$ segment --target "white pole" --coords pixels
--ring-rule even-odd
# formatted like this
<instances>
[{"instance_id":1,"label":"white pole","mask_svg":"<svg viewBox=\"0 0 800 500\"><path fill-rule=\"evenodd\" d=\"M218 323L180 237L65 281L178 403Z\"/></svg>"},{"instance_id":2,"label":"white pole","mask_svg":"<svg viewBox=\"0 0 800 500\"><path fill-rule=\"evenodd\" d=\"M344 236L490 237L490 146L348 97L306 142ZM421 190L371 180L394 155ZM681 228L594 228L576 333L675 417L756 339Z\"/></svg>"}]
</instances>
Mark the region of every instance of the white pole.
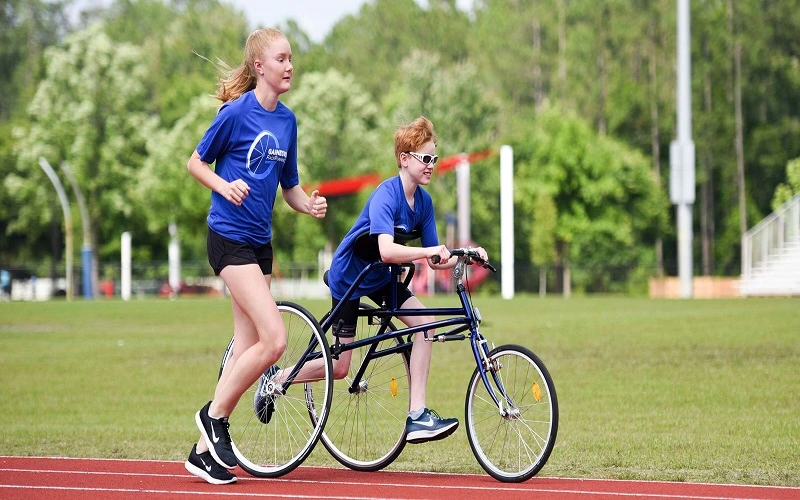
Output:
<instances>
[{"instance_id":1,"label":"white pole","mask_svg":"<svg viewBox=\"0 0 800 500\"><path fill-rule=\"evenodd\" d=\"M513 151L511 146L505 145L500 147L500 182L501 248L501 287L502 297L508 300L514 298L514 220L513 205L514 201L513 188Z\"/></svg>"},{"instance_id":2,"label":"white pole","mask_svg":"<svg viewBox=\"0 0 800 500\"><path fill-rule=\"evenodd\" d=\"M130 232L123 232L121 238L121 296L123 300L128 301L131 297L131 236Z\"/></svg>"},{"instance_id":3,"label":"white pole","mask_svg":"<svg viewBox=\"0 0 800 500\"><path fill-rule=\"evenodd\" d=\"M670 200L677 206L678 268L681 298L692 298L693 293L692 216L692 206L695 200L695 148L692 140L691 77L690 13L689 0L678 0L677 5L677 140L671 145L670 156Z\"/></svg>"},{"instance_id":4,"label":"white pole","mask_svg":"<svg viewBox=\"0 0 800 500\"><path fill-rule=\"evenodd\" d=\"M471 244L471 230L470 226L471 216L470 183L470 165L467 155L463 154L461 160L456 169L457 183L457 195L458 239L457 246L462 247Z\"/></svg>"},{"instance_id":5,"label":"white pole","mask_svg":"<svg viewBox=\"0 0 800 500\"><path fill-rule=\"evenodd\" d=\"M180 286L180 251L177 226L174 222L169 225L170 241L168 247L169 271L168 280L173 296L179 292Z\"/></svg>"}]
</instances>

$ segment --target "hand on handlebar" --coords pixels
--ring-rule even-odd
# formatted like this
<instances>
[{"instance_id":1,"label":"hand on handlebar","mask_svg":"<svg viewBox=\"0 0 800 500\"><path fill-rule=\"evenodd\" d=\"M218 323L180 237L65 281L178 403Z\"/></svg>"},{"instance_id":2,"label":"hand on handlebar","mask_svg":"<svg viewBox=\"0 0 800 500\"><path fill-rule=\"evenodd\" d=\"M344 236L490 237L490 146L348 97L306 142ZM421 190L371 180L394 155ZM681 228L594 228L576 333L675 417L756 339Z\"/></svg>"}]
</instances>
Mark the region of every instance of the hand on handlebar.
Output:
<instances>
[{"instance_id":1,"label":"hand on handlebar","mask_svg":"<svg viewBox=\"0 0 800 500\"><path fill-rule=\"evenodd\" d=\"M451 255L450 251L449 251L445 245L439 245L438 247L434 247L435 253L429 257L432 263L437 265L450 259Z\"/></svg>"},{"instance_id":2,"label":"hand on handlebar","mask_svg":"<svg viewBox=\"0 0 800 500\"><path fill-rule=\"evenodd\" d=\"M477 253L481 261L484 261L481 263L487 263L489 259L488 260L488 255L484 248L480 247L476 247L471 249L473 251Z\"/></svg>"},{"instance_id":3,"label":"hand on handlebar","mask_svg":"<svg viewBox=\"0 0 800 500\"><path fill-rule=\"evenodd\" d=\"M489 263L487 251L481 247L469 247L467 248L463 248L451 250L448 251L448 257L466 257L467 264L472 264L472 261L474 260L480 265L496 273L496 268ZM438 255L436 255L431 257L431 261L435 264L441 262Z\"/></svg>"}]
</instances>

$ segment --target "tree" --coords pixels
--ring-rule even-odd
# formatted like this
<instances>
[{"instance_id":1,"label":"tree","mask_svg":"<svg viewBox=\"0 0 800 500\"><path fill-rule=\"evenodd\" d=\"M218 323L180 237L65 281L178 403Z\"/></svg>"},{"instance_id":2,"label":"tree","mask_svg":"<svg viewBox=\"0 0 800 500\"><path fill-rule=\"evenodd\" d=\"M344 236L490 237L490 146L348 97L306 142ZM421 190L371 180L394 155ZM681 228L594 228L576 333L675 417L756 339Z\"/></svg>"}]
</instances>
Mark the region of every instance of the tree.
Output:
<instances>
[{"instance_id":1,"label":"tree","mask_svg":"<svg viewBox=\"0 0 800 500\"><path fill-rule=\"evenodd\" d=\"M298 117L298 159L301 182L310 189L320 181L375 172L385 175L396 171L393 157L392 136L382 133L388 130L377 105L353 76L332 69L322 73L305 74L301 85L287 94L287 104ZM316 260L316 253L326 245L334 249L354 221L364 200L355 194L328 199L328 216L321 222L325 230L319 231L320 221L298 216L286 206L276 207L275 218L276 236L273 245L282 260Z\"/></svg>"},{"instance_id":2,"label":"tree","mask_svg":"<svg viewBox=\"0 0 800 500\"><path fill-rule=\"evenodd\" d=\"M785 203L795 195L800 193L800 156L788 162L786 166L786 176L787 182L779 184L775 191L772 202L772 207L773 211L777 210Z\"/></svg>"},{"instance_id":3,"label":"tree","mask_svg":"<svg viewBox=\"0 0 800 500\"><path fill-rule=\"evenodd\" d=\"M468 16L456 8L454 0L434 0L427 2L430 6L426 11L415 0L376 0L364 4L357 15L348 16L337 23L323 44L328 55L327 66L351 75L376 99L385 94L395 80L401 75L399 63L415 49L421 49L439 52L445 64L463 60L467 57L467 41L470 37Z\"/></svg>"},{"instance_id":4,"label":"tree","mask_svg":"<svg viewBox=\"0 0 800 500\"><path fill-rule=\"evenodd\" d=\"M145 62L148 66L146 86L149 90L145 105L147 110L158 114L163 125L169 127L189 112L194 96L213 93L218 72L217 61L224 61L233 66L237 65L243 60L242 52L248 33L247 21L243 14L232 7L217 0L192 0L166 3L161 0L117 0L110 10L110 17L105 24L107 34L116 42L128 43L141 47L148 55Z\"/></svg>"},{"instance_id":5,"label":"tree","mask_svg":"<svg viewBox=\"0 0 800 500\"><path fill-rule=\"evenodd\" d=\"M146 90L144 84L147 68L143 62L146 58L140 49L130 45L113 43L103 31L101 24L66 37L63 47L48 48L46 74L28 108L29 125L17 132L18 171L5 179L6 186L15 186L13 198L23 205L17 221L9 226L9 231L19 233L36 233L44 230L43 209L52 197L51 188L36 165L39 156L43 156L54 166L65 160L70 165L85 196L90 218L91 245L95 248L93 286L96 291L98 260L117 257L119 231L144 229L129 198L138 171L146 156L146 138L156 126L156 120L142 111Z\"/></svg>"},{"instance_id":6,"label":"tree","mask_svg":"<svg viewBox=\"0 0 800 500\"><path fill-rule=\"evenodd\" d=\"M618 141L593 133L586 122L557 108L541 112L535 125L519 127L519 134L514 139L517 200L536 200L540 193L552 196L558 214L555 237L558 259L564 270L563 286L565 291L570 287L569 271L573 265L579 266L574 283L584 290L613 291L624 285L631 272L638 273L639 282L655 266L652 245L658 232L667 232L667 199L654 179L647 158ZM530 221L524 221L521 234L531 234ZM523 201L519 201L519 212L531 213Z\"/></svg>"},{"instance_id":7,"label":"tree","mask_svg":"<svg viewBox=\"0 0 800 500\"><path fill-rule=\"evenodd\" d=\"M208 226L206 219L210 203L210 191L199 183L187 172L186 163L213 119L220 103L209 96L198 96L189 101L189 111L169 128L155 130L147 139L147 157L136 175L136 181L130 193L132 203L139 207L140 219L144 222L147 235L152 239L164 241L170 223L176 223L180 232L183 258L187 260L206 260L205 240Z\"/></svg>"},{"instance_id":8,"label":"tree","mask_svg":"<svg viewBox=\"0 0 800 500\"><path fill-rule=\"evenodd\" d=\"M400 64L402 75L383 98L382 105L393 127L422 115L433 121L438 139L437 153L442 157L463 153L471 153L495 147L497 138L496 121L500 106L490 95L474 64L469 61L449 65L443 62L440 54L421 50L413 50ZM499 247L499 233L494 234L498 228L496 211L491 210L487 201L497 195L499 185L485 167L486 163L473 165L471 176L481 182L471 182L471 197L482 202L471 204L472 214L471 231L479 235L480 244L490 252ZM445 220L447 214L457 210L456 177L452 174L438 175L435 170L436 179L426 188L431 193L439 221Z\"/></svg>"},{"instance_id":9,"label":"tree","mask_svg":"<svg viewBox=\"0 0 800 500\"><path fill-rule=\"evenodd\" d=\"M534 201L532 227L530 234L531 259L533 264L539 268L539 295L543 297L546 293L546 278L547 268L555 263L556 255L556 248L557 212L555 204L549 193L541 191L536 194Z\"/></svg>"},{"instance_id":10,"label":"tree","mask_svg":"<svg viewBox=\"0 0 800 500\"><path fill-rule=\"evenodd\" d=\"M43 67L42 55L45 48L59 42L67 27L64 1L7 0L2 3L0 19L0 65L3 69L3 77L0 82L0 178L5 179L13 173L16 162L14 129L24 117L25 107L32 97ZM0 259L7 262L27 258L43 262L50 249L48 232L22 235L9 231L8 227L16 222L21 207L14 202L4 183L0 182ZM56 201L54 207L59 218L61 212ZM63 248L53 247L55 254L62 252ZM52 226L52 232L58 233L60 226ZM47 217L48 213L44 211L41 216Z\"/></svg>"}]
</instances>

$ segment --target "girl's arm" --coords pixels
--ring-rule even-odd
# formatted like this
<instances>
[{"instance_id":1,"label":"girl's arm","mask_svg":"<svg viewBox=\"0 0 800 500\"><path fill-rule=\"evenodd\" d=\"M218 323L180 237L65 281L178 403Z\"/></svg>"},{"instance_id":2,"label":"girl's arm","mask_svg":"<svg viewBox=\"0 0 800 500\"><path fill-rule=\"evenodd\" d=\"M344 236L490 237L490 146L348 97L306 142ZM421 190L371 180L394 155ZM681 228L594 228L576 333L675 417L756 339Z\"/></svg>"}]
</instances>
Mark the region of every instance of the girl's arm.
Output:
<instances>
[{"instance_id":1,"label":"girl's arm","mask_svg":"<svg viewBox=\"0 0 800 500\"><path fill-rule=\"evenodd\" d=\"M211 169L210 165L201 159L199 154L196 149L191 156L187 164L187 168L191 175L198 180L201 184L223 196L226 200L238 206L240 206L249 193L249 187L247 183L241 179L230 182L225 181Z\"/></svg>"},{"instance_id":2,"label":"girl's arm","mask_svg":"<svg viewBox=\"0 0 800 500\"><path fill-rule=\"evenodd\" d=\"M327 202L325 198L319 195L319 190L314 190L309 197L298 184L291 188L282 190L284 199L289 206L296 211L301 213L308 214L316 218L324 218L327 210Z\"/></svg>"}]
</instances>

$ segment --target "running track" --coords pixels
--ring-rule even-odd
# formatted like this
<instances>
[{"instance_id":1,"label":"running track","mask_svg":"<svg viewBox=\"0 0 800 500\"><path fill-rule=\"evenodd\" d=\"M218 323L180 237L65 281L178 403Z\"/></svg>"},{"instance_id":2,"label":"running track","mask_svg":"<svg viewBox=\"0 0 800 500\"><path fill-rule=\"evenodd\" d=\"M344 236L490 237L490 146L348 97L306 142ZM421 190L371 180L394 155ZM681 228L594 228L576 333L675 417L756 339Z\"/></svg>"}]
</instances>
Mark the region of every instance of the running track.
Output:
<instances>
[{"instance_id":1,"label":"running track","mask_svg":"<svg viewBox=\"0 0 800 500\"><path fill-rule=\"evenodd\" d=\"M358 473L347 469L303 467L277 479L255 478L237 468L238 483L232 485L212 486L188 473L181 462L126 460L25 457L0 457L0 498L7 500L49 499L70 500L183 500L198 498L203 500L268 499L327 499L338 500L389 499L474 500L487 498L553 500L620 500L636 498L655 499L744 500L800 500L800 487L782 487L641 481L597 480L535 477L521 484L500 483L487 475L443 474L385 471L370 473Z\"/></svg>"}]
</instances>

